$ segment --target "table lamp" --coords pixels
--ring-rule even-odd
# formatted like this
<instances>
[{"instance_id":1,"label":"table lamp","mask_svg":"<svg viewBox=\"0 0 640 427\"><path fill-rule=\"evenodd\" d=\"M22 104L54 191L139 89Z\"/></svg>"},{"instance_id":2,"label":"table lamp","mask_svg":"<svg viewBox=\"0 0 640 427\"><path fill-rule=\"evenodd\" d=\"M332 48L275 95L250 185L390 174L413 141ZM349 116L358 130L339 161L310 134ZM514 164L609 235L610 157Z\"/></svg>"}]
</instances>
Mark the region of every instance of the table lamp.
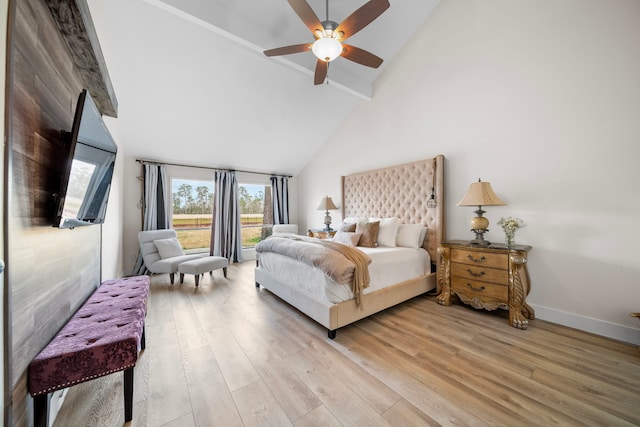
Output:
<instances>
[{"instance_id":1,"label":"table lamp","mask_svg":"<svg viewBox=\"0 0 640 427\"><path fill-rule=\"evenodd\" d=\"M332 219L329 213L329 210L336 210L337 208L332 200L330 196L323 197L319 206L318 206L317 210L325 210L325 217L324 221L325 225L324 231L332 231L330 226Z\"/></svg>"},{"instance_id":2,"label":"table lamp","mask_svg":"<svg viewBox=\"0 0 640 427\"><path fill-rule=\"evenodd\" d=\"M471 231L475 232L475 239L470 241L471 245L485 247L490 245L489 241L484 240L483 234L488 231L489 220L482 215L487 211L482 210L482 206L503 206L505 204L494 192L489 182L482 182L479 178L478 182L472 183L469 189L457 206L476 206L479 208L475 212L477 216L471 219Z\"/></svg>"}]
</instances>

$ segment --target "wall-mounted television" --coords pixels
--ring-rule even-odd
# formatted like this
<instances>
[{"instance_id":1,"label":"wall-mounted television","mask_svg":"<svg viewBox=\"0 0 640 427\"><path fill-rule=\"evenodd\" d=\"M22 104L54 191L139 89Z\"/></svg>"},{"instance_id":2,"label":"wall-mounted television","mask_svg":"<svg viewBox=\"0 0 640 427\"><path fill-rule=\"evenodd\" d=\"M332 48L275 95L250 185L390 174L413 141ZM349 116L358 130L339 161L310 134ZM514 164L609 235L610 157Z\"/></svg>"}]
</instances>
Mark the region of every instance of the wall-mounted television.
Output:
<instances>
[{"instance_id":1,"label":"wall-mounted television","mask_svg":"<svg viewBox=\"0 0 640 427\"><path fill-rule=\"evenodd\" d=\"M87 90L83 90L79 96L75 112L72 128L70 132L64 132L66 156L61 179L61 184L56 203L56 213L54 227L65 228L71 228L104 223L117 149L116 145L102 118L100 113Z\"/></svg>"}]
</instances>

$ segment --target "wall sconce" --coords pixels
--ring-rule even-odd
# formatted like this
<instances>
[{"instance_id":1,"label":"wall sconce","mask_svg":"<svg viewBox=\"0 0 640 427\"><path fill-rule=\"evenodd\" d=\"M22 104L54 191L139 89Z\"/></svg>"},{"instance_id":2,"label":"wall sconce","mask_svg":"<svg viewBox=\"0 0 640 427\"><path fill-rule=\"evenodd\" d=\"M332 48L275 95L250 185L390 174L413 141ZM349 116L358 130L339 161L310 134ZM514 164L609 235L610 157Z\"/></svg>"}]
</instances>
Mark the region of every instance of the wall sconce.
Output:
<instances>
[{"instance_id":1,"label":"wall sconce","mask_svg":"<svg viewBox=\"0 0 640 427\"><path fill-rule=\"evenodd\" d=\"M430 208L434 208L437 206L437 202L435 198L435 191L434 187L432 187L431 194L428 200L427 201L427 207Z\"/></svg>"},{"instance_id":2,"label":"wall sconce","mask_svg":"<svg viewBox=\"0 0 640 427\"><path fill-rule=\"evenodd\" d=\"M479 179L477 183L472 183L467 192L457 206L477 206L476 215L471 221L471 231L475 232L476 236L474 240L471 240L471 245L485 247L490 245L490 242L486 241L483 236L488 231L489 220L482 215L487 211L482 210L482 206L502 206L506 204L494 193L489 182L483 182Z\"/></svg>"},{"instance_id":3,"label":"wall sconce","mask_svg":"<svg viewBox=\"0 0 640 427\"><path fill-rule=\"evenodd\" d=\"M329 213L329 210L336 210L337 208L329 195L322 198L322 199L320 204L316 210L325 210L325 217L324 221L325 225L324 231L333 231L330 226L332 219Z\"/></svg>"}]
</instances>

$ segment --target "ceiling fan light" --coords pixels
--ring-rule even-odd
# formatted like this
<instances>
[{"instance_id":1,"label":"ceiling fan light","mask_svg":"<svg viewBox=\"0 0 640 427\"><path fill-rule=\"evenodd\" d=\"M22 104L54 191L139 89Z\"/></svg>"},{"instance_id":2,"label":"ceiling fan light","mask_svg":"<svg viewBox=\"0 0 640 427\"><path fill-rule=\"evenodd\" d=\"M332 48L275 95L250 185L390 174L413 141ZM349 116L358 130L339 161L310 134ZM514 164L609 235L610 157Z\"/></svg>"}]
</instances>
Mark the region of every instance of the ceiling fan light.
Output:
<instances>
[{"instance_id":1,"label":"ceiling fan light","mask_svg":"<svg viewBox=\"0 0 640 427\"><path fill-rule=\"evenodd\" d=\"M342 52L342 44L337 40L333 38L329 37L320 38L313 43L312 50L315 56L319 59L324 61L329 62L338 57Z\"/></svg>"}]
</instances>

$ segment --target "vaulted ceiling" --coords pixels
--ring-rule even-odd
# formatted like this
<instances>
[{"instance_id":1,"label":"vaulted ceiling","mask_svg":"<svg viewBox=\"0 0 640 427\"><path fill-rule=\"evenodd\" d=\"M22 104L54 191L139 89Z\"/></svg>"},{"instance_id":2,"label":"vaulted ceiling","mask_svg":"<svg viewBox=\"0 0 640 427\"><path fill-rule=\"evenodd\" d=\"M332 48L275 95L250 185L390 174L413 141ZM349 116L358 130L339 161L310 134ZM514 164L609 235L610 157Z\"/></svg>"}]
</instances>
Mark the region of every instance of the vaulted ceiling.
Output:
<instances>
[{"instance_id":1,"label":"vaulted ceiling","mask_svg":"<svg viewBox=\"0 0 640 427\"><path fill-rule=\"evenodd\" d=\"M88 0L118 100L118 135L127 156L186 164L233 168L263 172L297 174L358 103L375 98L374 81L436 6L439 0L390 0L391 7L369 25L349 39L349 43L379 56L385 60L377 70L340 58L330 62L327 84L313 86L313 76L316 60L311 52L268 58L262 52L267 49L314 41L313 36L286 0ZM339 23L364 4L364 0L328 0L329 19ZM326 20L326 0L307 0L320 20Z\"/></svg>"}]
</instances>

